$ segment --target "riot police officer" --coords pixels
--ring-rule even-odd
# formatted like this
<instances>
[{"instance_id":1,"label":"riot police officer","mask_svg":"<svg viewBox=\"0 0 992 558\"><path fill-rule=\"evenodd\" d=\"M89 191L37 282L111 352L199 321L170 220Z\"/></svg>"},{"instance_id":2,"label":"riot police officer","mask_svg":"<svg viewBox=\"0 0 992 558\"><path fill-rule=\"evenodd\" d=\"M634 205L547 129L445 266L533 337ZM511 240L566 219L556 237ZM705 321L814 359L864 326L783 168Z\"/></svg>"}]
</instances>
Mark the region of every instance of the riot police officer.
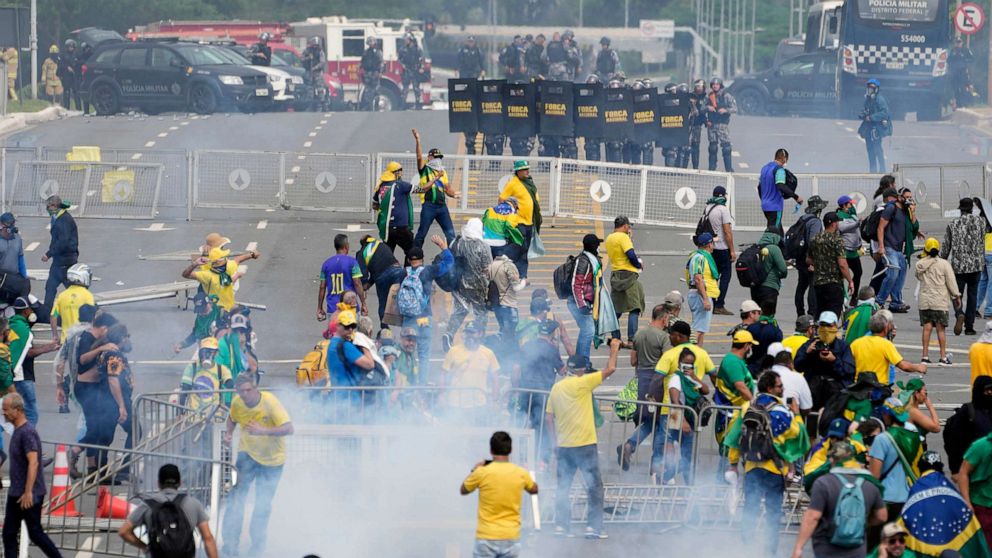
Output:
<instances>
[{"instance_id":1,"label":"riot police officer","mask_svg":"<svg viewBox=\"0 0 992 558\"><path fill-rule=\"evenodd\" d=\"M378 47L378 41L373 37L369 37L366 41L367 47L362 55L360 63L360 70L362 75L363 91L360 100L360 110L374 110L375 100L378 96L378 92L383 66L383 57L381 51Z\"/></svg>"},{"instance_id":2,"label":"riot police officer","mask_svg":"<svg viewBox=\"0 0 992 558\"><path fill-rule=\"evenodd\" d=\"M675 91L684 98L688 99L690 111L687 122L690 132L689 136L686 143L678 148L678 153L676 159L676 166L682 168L687 168L691 152L691 141L693 121L696 115L696 108L693 102L689 86L687 83L679 83Z\"/></svg>"},{"instance_id":3,"label":"riot police officer","mask_svg":"<svg viewBox=\"0 0 992 558\"><path fill-rule=\"evenodd\" d=\"M59 56L58 76L62 83L63 87L63 93L62 104L67 109L71 109L70 102L74 101L76 110L82 110L82 105L79 90L80 83L76 51L76 41L72 39L67 39L64 44L64 52Z\"/></svg>"},{"instance_id":4,"label":"riot police officer","mask_svg":"<svg viewBox=\"0 0 992 558\"><path fill-rule=\"evenodd\" d=\"M719 145L723 157L725 172L733 172L732 157L732 147L729 134L729 124L731 116L737 112L736 100L723 87L723 79L714 76L710 81L711 92L706 96L704 104L705 108L707 132L709 161L709 170L716 170L717 164L717 150Z\"/></svg>"},{"instance_id":5,"label":"riot police officer","mask_svg":"<svg viewBox=\"0 0 992 558\"><path fill-rule=\"evenodd\" d=\"M422 109L422 101L420 81L420 72L423 61L422 51L417 44L415 37L411 33L407 33L404 38L404 43L400 48L398 52L398 58L402 68L402 89L401 98L404 106L408 106L407 101L408 92L412 88L415 102L414 103L417 110Z\"/></svg>"},{"instance_id":6,"label":"riot police officer","mask_svg":"<svg viewBox=\"0 0 992 558\"><path fill-rule=\"evenodd\" d=\"M525 52L525 60L527 75L530 80L543 79L548 75L548 58L544 48L545 38L544 34L538 34Z\"/></svg>"},{"instance_id":7,"label":"riot police officer","mask_svg":"<svg viewBox=\"0 0 992 558\"><path fill-rule=\"evenodd\" d=\"M704 106L706 97L705 82L703 79L696 79L693 83L693 87L689 95L690 106L689 137L688 151L683 158L682 167L687 169L691 161L693 168L699 170L700 146L703 126L706 124L706 116L704 112Z\"/></svg>"},{"instance_id":8,"label":"riot police officer","mask_svg":"<svg viewBox=\"0 0 992 558\"><path fill-rule=\"evenodd\" d=\"M518 83L526 80L526 72L522 52L523 38L519 35L515 35L512 43L506 46L500 51L498 60L506 79L508 83Z\"/></svg>"},{"instance_id":9,"label":"riot police officer","mask_svg":"<svg viewBox=\"0 0 992 558\"><path fill-rule=\"evenodd\" d=\"M679 146L663 147L664 165L668 167L674 167L678 166L678 160L682 148ZM672 82L668 82L664 87L664 92L667 94L676 94L678 91L678 85Z\"/></svg>"},{"instance_id":10,"label":"riot police officer","mask_svg":"<svg viewBox=\"0 0 992 558\"><path fill-rule=\"evenodd\" d=\"M622 150L622 161L629 164L641 164L642 145L634 138L629 137L624 140ZM629 87L634 91L641 91L645 88L643 80L637 80Z\"/></svg>"},{"instance_id":11,"label":"riot police officer","mask_svg":"<svg viewBox=\"0 0 992 558\"><path fill-rule=\"evenodd\" d=\"M569 67L568 54L565 45L565 39L556 32L553 36L552 40L547 44L546 55L549 69L548 76L550 80L559 81L565 81L569 80Z\"/></svg>"},{"instance_id":12,"label":"riot police officer","mask_svg":"<svg viewBox=\"0 0 992 558\"><path fill-rule=\"evenodd\" d=\"M611 42L609 38L604 36L600 41L601 49L597 55L595 72L601 82L607 82L613 79L620 70L620 62L618 54L614 50L610 48Z\"/></svg>"},{"instance_id":13,"label":"riot police officer","mask_svg":"<svg viewBox=\"0 0 992 558\"><path fill-rule=\"evenodd\" d=\"M325 56L320 37L314 36L309 38L307 46L303 53L302 64L305 71L304 79L306 84L310 87L313 95L315 105L319 106L323 104L326 100L327 91L324 80L324 70L326 66Z\"/></svg>"},{"instance_id":14,"label":"riot police officer","mask_svg":"<svg viewBox=\"0 0 992 558\"><path fill-rule=\"evenodd\" d=\"M458 73L459 78L468 78L485 79L485 74L483 60L483 56L476 44L476 40L474 36L469 36L457 53Z\"/></svg>"},{"instance_id":15,"label":"riot police officer","mask_svg":"<svg viewBox=\"0 0 992 558\"><path fill-rule=\"evenodd\" d=\"M567 68L567 80L574 82L580 70L582 61L582 54L574 38L574 33L570 30L566 30L563 34L563 44L566 50Z\"/></svg>"},{"instance_id":16,"label":"riot police officer","mask_svg":"<svg viewBox=\"0 0 992 558\"><path fill-rule=\"evenodd\" d=\"M602 138L598 137L585 137L584 146L585 159L589 161L601 161L601 152ZM601 82L596 74L590 74L586 80L586 84L597 84Z\"/></svg>"},{"instance_id":17,"label":"riot police officer","mask_svg":"<svg viewBox=\"0 0 992 558\"><path fill-rule=\"evenodd\" d=\"M606 141L605 154L605 160L608 162L622 162L624 155L624 149L626 142L620 139L609 139ZM613 79L607 84L607 89L620 89L624 86L620 79Z\"/></svg>"},{"instance_id":18,"label":"riot police officer","mask_svg":"<svg viewBox=\"0 0 992 558\"><path fill-rule=\"evenodd\" d=\"M77 58L76 74L79 78L78 81L79 81L78 85L81 86L83 78L83 66L92 55L94 50L94 48L86 42L84 41L80 43ZM90 110L89 96L82 96L83 110L83 114L89 114Z\"/></svg>"},{"instance_id":19,"label":"riot police officer","mask_svg":"<svg viewBox=\"0 0 992 558\"><path fill-rule=\"evenodd\" d=\"M271 38L270 32L261 32L258 38L258 41L250 50L252 65L265 66L271 66L272 50L268 43Z\"/></svg>"}]
</instances>

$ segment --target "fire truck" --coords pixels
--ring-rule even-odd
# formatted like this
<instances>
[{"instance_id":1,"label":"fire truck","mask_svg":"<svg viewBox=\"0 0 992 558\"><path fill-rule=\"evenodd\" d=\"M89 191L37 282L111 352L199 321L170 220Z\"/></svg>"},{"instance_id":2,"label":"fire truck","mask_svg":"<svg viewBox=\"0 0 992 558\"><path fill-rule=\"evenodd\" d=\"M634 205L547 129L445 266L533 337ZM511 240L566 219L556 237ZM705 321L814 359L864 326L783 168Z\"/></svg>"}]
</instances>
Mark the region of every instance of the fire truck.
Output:
<instances>
[{"instance_id":1,"label":"fire truck","mask_svg":"<svg viewBox=\"0 0 992 558\"><path fill-rule=\"evenodd\" d=\"M422 75L430 77L430 59L424 44L424 35L418 22L410 20L386 20L352 19L342 16L316 17L290 24L291 33L287 41L301 49L309 37L319 36L326 47L328 74L343 85L345 100L357 103L361 86L359 71L361 57L366 47L366 40L370 37L375 38L381 45L384 63L377 105L381 110L398 110L413 99L401 99L402 85L402 67L398 59L398 52L407 33L412 34L424 54L424 68ZM421 84L422 104L430 107L431 85L429 79Z\"/></svg>"}]
</instances>

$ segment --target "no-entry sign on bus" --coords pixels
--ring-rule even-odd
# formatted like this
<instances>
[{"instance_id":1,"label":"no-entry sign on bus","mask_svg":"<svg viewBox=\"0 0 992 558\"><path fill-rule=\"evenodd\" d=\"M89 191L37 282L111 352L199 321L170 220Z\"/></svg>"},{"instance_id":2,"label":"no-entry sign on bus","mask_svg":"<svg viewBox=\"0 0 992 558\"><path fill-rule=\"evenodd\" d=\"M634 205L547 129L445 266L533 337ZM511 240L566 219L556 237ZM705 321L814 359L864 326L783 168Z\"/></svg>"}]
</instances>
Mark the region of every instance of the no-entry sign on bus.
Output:
<instances>
[{"instance_id":1,"label":"no-entry sign on bus","mask_svg":"<svg viewBox=\"0 0 992 558\"><path fill-rule=\"evenodd\" d=\"M958 8L955 14L955 26L958 32L964 35L971 35L980 31L984 24L985 16L983 9L980 5L973 3L965 3Z\"/></svg>"}]
</instances>

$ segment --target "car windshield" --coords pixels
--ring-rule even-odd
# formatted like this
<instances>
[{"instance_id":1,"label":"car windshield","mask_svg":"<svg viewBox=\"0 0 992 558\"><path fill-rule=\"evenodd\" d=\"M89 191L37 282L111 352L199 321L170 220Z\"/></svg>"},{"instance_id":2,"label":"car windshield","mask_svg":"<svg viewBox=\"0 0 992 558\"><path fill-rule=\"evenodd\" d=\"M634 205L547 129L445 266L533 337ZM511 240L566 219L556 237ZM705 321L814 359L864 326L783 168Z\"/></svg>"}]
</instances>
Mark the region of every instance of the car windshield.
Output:
<instances>
[{"instance_id":1,"label":"car windshield","mask_svg":"<svg viewBox=\"0 0 992 558\"><path fill-rule=\"evenodd\" d=\"M273 52L271 60L273 66L290 66L291 64L284 58L279 54ZM291 51L285 51L291 53L292 55Z\"/></svg>"},{"instance_id":2,"label":"car windshield","mask_svg":"<svg viewBox=\"0 0 992 558\"><path fill-rule=\"evenodd\" d=\"M226 59L228 63L240 65L245 65L250 64L250 61L243 55L233 50L225 48L218 49L220 55Z\"/></svg>"},{"instance_id":3,"label":"car windshield","mask_svg":"<svg viewBox=\"0 0 992 558\"><path fill-rule=\"evenodd\" d=\"M285 65L298 67L302 67L302 60L292 50L284 49L278 49L278 55L282 61L277 65ZM276 59L276 53L274 50L273 55L273 63Z\"/></svg>"},{"instance_id":4,"label":"car windshield","mask_svg":"<svg viewBox=\"0 0 992 558\"><path fill-rule=\"evenodd\" d=\"M178 46L177 49L189 62L192 66L208 65L236 64L223 55L222 49L210 46L202 45L189 45L187 46Z\"/></svg>"}]
</instances>

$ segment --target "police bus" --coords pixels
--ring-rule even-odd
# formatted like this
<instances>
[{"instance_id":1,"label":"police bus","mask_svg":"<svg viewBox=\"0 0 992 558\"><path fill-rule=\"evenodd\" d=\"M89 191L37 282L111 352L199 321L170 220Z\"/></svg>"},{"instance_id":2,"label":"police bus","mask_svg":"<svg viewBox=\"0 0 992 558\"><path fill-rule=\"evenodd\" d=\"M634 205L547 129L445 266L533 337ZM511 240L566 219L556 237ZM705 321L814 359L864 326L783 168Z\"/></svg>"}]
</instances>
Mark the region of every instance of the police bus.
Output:
<instances>
[{"instance_id":1,"label":"police bus","mask_svg":"<svg viewBox=\"0 0 992 558\"><path fill-rule=\"evenodd\" d=\"M919 120L935 120L941 118L946 99L945 90L951 27L948 0L847 0L834 10L827 28L830 32L820 34L819 48L830 48L831 31L838 34L838 66L836 84L839 110L842 117L856 117L862 108L866 82L873 77L881 82L883 94L897 117L915 111Z\"/></svg>"}]
</instances>

